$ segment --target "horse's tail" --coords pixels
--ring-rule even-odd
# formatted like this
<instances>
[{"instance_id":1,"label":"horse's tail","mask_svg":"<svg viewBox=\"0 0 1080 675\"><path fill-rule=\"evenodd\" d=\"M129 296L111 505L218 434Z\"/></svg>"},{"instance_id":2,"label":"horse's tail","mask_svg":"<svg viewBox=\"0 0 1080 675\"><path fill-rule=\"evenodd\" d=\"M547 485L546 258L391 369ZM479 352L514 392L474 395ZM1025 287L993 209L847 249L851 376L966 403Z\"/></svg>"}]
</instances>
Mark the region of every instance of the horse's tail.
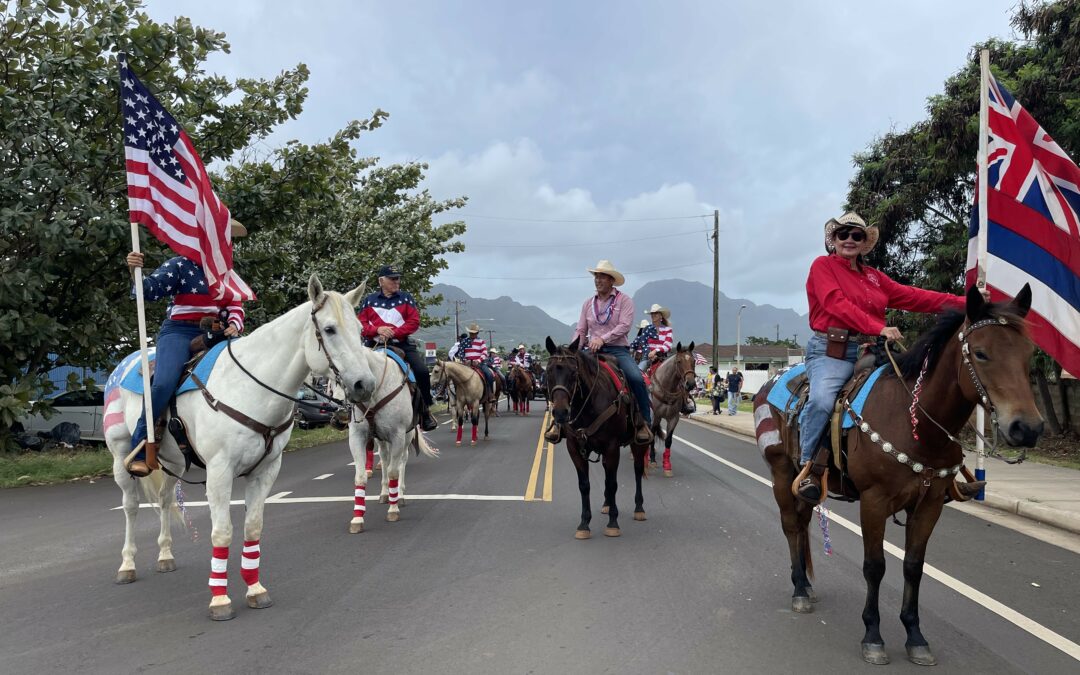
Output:
<instances>
[{"instance_id":1,"label":"horse's tail","mask_svg":"<svg viewBox=\"0 0 1080 675\"><path fill-rule=\"evenodd\" d=\"M165 480L165 476L164 471L152 471L147 477L136 479L146 501L153 505L154 509L160 513L162 495L161 494ZM185 523L185 520L178 506L176 500L173 500L170 509L170 516L169 520L170 526L173 521Z\"/></svg>"},{"instance_id":2,"label":"horse's tail","mask_svg":"<svg viewBox=\"0 0 1080 675\"><path fill-rule=\"evenodd\" d=\"M429 457L436 458L440 457L440 452L437 447L432 446L428 442L425 434L417 428L414 431L413 445L418 455L421 453Z\"/></svg>"}]
</instances>

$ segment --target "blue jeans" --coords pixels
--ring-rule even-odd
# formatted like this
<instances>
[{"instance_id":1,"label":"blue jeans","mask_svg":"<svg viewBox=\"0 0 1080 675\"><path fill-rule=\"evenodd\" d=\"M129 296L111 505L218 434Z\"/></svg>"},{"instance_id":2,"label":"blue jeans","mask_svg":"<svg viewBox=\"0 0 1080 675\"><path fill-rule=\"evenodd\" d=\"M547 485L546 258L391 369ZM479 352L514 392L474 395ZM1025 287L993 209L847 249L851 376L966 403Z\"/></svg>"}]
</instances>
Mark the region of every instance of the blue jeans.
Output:
<instances>
[{"instance_id":1,"label":"blue jeans","mask_svg":"<svg viewBox=\"0 0 1080 675\"><path fill-rule=\"evenodd\" d=\"M155 341L156 345L155 365L151 388L153 419L158 419L167 406L178 386L184 365L190 357L190 340L202 333L198 325L166 319L163 323ZM135 428L132 438L132 450L145 439L147 434L147 423L145 417L145 407ZM135 458L140 460L145 459L145 455L143 451Z\"/></svg>"},{"instance_id":2,"label":"blue jeans","mask_svg":"<svg viewBox=\"0 0 1080 675\"><path fill-rule=\"evenodd\" d=\"M728 411L730 416L736 414L738 404L741 399L741 393L737 391L728 391Z\"/></svg>"},{"instance_id":3,"label":"blue jeans","mask_svg":"<svg viewBox=\"0 0 1080 675\"><path fill-rule=\"evenodd\" d=\"M819 445L833 411L838 392L854 373L854 364L857 359L859 346L853 342L849 342L845 359L836 359L826 356L827 339L816 335L808 341L805 360L807 374L810 381L810 391L808 399L800 417L800 440L801 462L805 463L811 459Z\"/></svg>"},{"instance_id":4,"label":"blue jeans","mask_svg":"<svg viewBox=\"0 0 1080 675\"><path fill-rule=\"evenodd\" d=\"M652 420L652 413L649 395L642 373L626 346L618 346L604 345L599 351L603 354L607 354L616 358L618 366L623 373L629 387L647 424L651 426Z\"/></svg>"}]
</instances>

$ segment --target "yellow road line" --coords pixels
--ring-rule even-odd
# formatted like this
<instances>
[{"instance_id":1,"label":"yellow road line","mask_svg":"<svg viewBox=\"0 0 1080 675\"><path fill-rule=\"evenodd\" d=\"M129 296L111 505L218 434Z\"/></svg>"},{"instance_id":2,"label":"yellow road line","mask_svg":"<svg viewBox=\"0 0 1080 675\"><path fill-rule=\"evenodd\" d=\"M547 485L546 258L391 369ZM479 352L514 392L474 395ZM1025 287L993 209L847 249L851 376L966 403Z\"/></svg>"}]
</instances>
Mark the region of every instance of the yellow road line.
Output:
<instances>
[{"instance_id":1,"label":"yellow road line","mask_svg":"<svg viewBox=\"0 0 1080 675\"><path fill-rule=\"evenodd\" d=\"M548 414L546 411L540 427L539 436L532 467L524 498L525 501L534 501L535 497L537 481L539 476L545 440L543 434L546 429L548 420Z\"/></svg>"},{"instance_id":2,"label":"yellow road line","mask_svg":"<svg viewBox=\"0 0 1080 675\"><path fill-rule=\"evenodd\" d=\"M552 502L552 485L554 453L554 445L547 442L547 463L545 468L544 501L548 502Z\"/></svg>"}]
</instances>

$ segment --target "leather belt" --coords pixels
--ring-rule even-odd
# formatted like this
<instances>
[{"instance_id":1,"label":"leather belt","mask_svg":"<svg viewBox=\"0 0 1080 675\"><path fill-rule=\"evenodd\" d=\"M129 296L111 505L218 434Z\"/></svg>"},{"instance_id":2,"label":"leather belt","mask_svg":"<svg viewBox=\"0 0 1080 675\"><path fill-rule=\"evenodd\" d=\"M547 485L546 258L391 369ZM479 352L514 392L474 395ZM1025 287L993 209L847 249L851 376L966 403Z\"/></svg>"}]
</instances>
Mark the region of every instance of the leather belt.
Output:
<instances>
[{"instance_id":1,"label":"leather belt","mask_svg":"<svg viewBox=\"0 0 1080 675\"><path fill-rule=\"evenodd\" d=\"M871 343L876 341L878 336L874 336L866 334L849 333L849 342L855 342L861 344L871 342ZM829 338L826 332L814 331L814 335L827 340Z\"/></svg>"}]
</instances>

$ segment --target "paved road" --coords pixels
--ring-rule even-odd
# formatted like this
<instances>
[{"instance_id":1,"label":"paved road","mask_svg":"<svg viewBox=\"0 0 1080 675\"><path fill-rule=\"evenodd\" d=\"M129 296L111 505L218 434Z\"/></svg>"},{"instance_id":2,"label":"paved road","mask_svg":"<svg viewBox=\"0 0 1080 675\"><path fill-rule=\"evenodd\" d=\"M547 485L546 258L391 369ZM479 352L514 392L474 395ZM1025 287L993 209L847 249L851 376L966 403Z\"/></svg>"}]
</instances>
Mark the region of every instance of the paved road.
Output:
<instances>
[{"instance_id":1,"label":"paved road","mask_svg":"<svg viewBox=\"0 0 1080 675\"><path fill-rule=\"evenodd\" d=\"M838 519L858 520L855 508L838 505L831 528L834 555L822 556L820 531L814 534L819 602L813 615L791 614L786 547L758 452L749 442L691 424L680 425L673 479L655 475L645 484L647 522L632 521L632 471L624 462L619 499L623 537L601 537L601 469L593 467L594 539L575 541L579 502L573 470L562 446L556 447L549 481L546 451L537 452L541 415L529 417L492 420L493 440L476 447L454 448L447 426L434 433L444 455L439 459L414 458L408 467L408 494L441 498L411 500L398 523L384 522L385 507L371 503L366 533L348 535L352 475L347 450L340 443L289 454L265 517L262 578L277 604L263 611L243 607L238 558L239 542L234 542L229 585L239 616L222 624L206 619L209 521L206 507L190 507L195 532L176 533L177 572L156 575L156 517L145 509L139 522L138 582L124 587L112 584L123 534L118 491L111 481L0 491L0 671L7 673L75 672L406 673L751 672L774 673L870 670L859 658L862 602L861 540ZM1080 554L948 508L931 543L930 561L941 574L923 584L922 623L944 673L1076 673L1080 667ZM899 610L902 579L899 561L891 556L882 592L883 633L895 673L915 670L904 658ZM902 546L903 530L890 524L888 540ZM200 490L188 488L189 501L201 499ZM450 498L446 495L500 497L504 499ZM233 510L239 532L242 505Z\"/></svg>"}]
</instances>

